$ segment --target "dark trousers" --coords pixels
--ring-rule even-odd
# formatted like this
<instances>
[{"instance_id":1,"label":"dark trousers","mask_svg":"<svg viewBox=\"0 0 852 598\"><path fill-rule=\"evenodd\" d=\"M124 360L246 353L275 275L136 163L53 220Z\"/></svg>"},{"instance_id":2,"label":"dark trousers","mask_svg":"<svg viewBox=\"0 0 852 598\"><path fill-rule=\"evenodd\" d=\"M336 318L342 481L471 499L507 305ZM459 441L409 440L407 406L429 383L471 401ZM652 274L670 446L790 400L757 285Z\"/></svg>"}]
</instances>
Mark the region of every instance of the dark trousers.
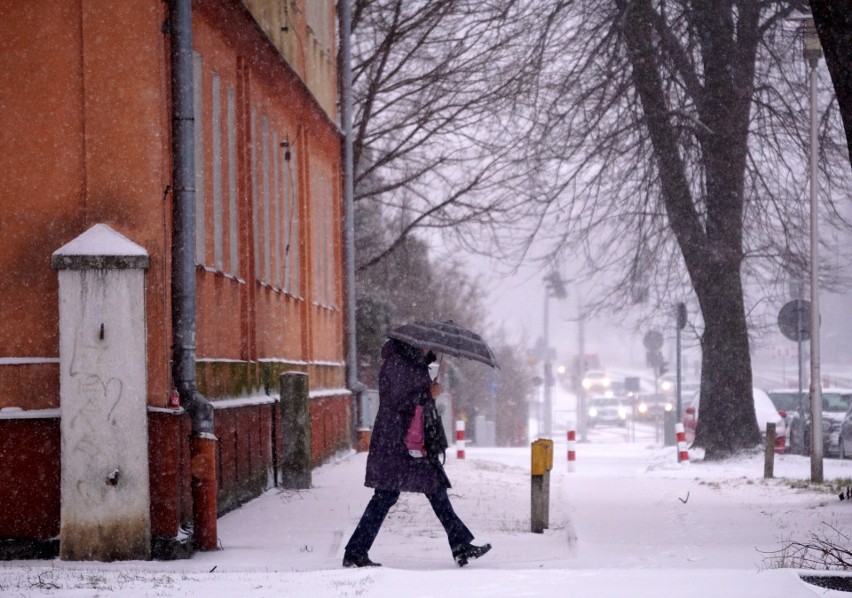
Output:
<instances>
[{"instance_id":1,"label":"dark trousers","mask_svg":"<svg viewBox=\"0 0 852 598\"><path fill-rule=\"evenodd\" d=\"M400 492L396 491L376 489L348 543L344 549L348 552L364 555L369 551L389 510L398 500ZM446 531L451 549L471 542L474 536L454 511L446 491L444 488L434 494L426 495L436 515Z\"/></svg>"}]
</instances>

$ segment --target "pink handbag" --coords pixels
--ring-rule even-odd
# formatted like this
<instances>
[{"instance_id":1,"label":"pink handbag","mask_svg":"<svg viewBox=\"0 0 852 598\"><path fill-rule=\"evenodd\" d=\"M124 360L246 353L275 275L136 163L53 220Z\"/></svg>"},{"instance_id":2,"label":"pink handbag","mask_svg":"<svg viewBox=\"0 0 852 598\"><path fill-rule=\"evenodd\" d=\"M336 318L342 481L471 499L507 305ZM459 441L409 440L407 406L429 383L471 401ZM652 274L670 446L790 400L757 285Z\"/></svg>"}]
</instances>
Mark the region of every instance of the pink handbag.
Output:
<instances>
[{"instance_id":1,"label":"pink handbag","mask_svg":"<svg viewBox=\"0 0 852 598\"><path fill-rule=\"evenodd\" d=\"M423 410L421 406L417 405L410 425L405 437L405 444L411 456L417 458L423 457L425 453L423 423Z\"/></svg>"}]
</instances>

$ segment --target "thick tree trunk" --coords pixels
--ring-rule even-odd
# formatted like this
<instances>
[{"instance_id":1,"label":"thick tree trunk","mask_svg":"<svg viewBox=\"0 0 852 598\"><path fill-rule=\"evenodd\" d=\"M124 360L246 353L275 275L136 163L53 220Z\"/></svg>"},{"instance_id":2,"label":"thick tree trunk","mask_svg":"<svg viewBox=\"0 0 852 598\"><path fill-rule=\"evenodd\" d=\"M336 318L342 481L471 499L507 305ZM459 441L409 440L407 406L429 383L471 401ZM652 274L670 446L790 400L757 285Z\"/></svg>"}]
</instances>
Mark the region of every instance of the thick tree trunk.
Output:
<instances>
[{"instance_id":1,"label":"thick tree trunk","mask_svg":"<svg viewBox=\"0 0 852 598\"><path fill-rule=\"evenodd\" d=\"M692 85L699 117L705 128L697 136L702 149L706 191L704 219L699 216L679 144L679 135L670 118L662 76L655 66L658 59L653 44L656 15L652 0L614 0L624 16L622 30L633 70L632 74L659 167L660 182L667 214L700 304L704 322L700 413L696 444L706 449L705 458L718 460L761 441L753 406L751 365L741 277L744 175L759 15L759 8L749 6L742 10L735 28L730 5L709 0L695 1L693 18L700 33L705 82Z\"/></svg>"},{"instance_id":2,"label":"thick tree trunk","mask_svg":"<svg viewBox=\"0 0 852 598\"><path fill-rule=\"evenodd\" d=\"M826 62L838 100L840 111L846 134L848 147L852 150L852 61L850 57L852 53L852 0L810 0L811 7L817 30L825 56ZM852 165L852 152L850 152L850 162Z\"/></svg>"},{"instance_id":3,"label":"thick tree trunk","mask_svg":"<svg viewBox=\"0 0 852 598\"><path fill-rule=\"evenodd\" d=\"M701 344L702 354L701 396L697 431L694 445L705 448L705 458L709 460L723 458L743 449L751 448L760 443L760 435L754 410L749 344L740 273L736 263L717 268L715 276L705 277L695 286L705 323Z\"/></svg>"}]
</instances>

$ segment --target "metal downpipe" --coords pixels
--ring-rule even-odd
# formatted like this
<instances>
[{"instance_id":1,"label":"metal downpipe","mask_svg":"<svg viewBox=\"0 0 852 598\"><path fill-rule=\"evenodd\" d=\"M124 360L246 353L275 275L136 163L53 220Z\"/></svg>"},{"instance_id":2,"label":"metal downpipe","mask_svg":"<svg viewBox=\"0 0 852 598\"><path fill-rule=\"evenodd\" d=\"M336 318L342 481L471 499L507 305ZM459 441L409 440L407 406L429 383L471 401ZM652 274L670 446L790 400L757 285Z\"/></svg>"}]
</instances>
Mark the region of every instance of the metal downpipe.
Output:
<instances>
[{"instance_id":1,"label":"metal downpipe","mask_svg":"<svg viewBox=\"0 0 852 598\"><path fill-rule=\"evenodd\" d=\"M194 539L195 548L202 550L217 549L216 448L213 406L196 388L196 343L195 216L194 114L193 91L192 17L190 0L169 0L169 18L171 38L172 128L173 160L173 199L172 270L171 275L173 348L172 375L182 406L189 414L192 426L191 461Z\"/></svg>"},{"instance_id":2,"label":"metal downpipe","mask_svg":"<svg viewBox=\"0 0 852 598\"><path fill-rule=\"evenodd\" d=\"M356 322L355 260L354 219L354 176L352 126L351 22L351 13L350 0L341 0L339 4L340 42L340 57L341 123L343 131L343 156L344 249L345 271L344 281L346 299L345 316L346 360L346 385L352 393L352 441L357 444L357 429L367 427L361 403L361 396L366 387L358 381Z\"/></svg>"}]
</instances>

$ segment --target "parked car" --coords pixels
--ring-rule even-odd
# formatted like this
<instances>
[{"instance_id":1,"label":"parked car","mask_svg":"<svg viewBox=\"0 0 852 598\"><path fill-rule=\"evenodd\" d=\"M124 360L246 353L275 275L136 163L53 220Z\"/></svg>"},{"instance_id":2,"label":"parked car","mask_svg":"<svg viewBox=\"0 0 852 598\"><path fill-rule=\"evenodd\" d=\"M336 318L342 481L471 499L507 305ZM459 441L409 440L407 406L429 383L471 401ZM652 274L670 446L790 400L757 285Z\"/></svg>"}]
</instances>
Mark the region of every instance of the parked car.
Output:
<instances>
[{"instance_id":1,"label":"parked car","mask_svg":"<svg viewBox=\"0 0 852 598\"><path fill-rule=\"evenodd\" d=\"M783 388L769 390L767 393L778 411L784 416L788 436L786 450L788 452L794 452L792 442L793 428L798 425L798 419L800 416L800 404L802 404L807 395L806 391L801 393L796 389Z\"/></svg>"},{"instance_id":2,"label":"parked car","mask_svg":"<svg viewBox=\"0 0 852 598\"><path fill-rule=\"evenodd\" d=\"M589 400L587 412L587 423L590 427L599 424L607 424L625 426L631 410L623 399L617 397L595 396Z\"/></svg>"},{"instance_id":3,"label":"parked car","mask_svg":"<svg viewBox=\"0 0 852 598\"><path fill-rule=\"evenodd\" d=\"M822 421L823 455L827 457L841 456L841 446L840 442L842 427L852 403L852 389L828 387L821 390L822 405ZM804 422L801 422L798 413L791 415L790 434L790 452L805 455L810 454L810 393L805 400L806 407ZM852 449L852 437L846 439L845 449ZM844 454L848 455L851 451L847 450Z\"/></svg>"},{"instance_id":4,"label":"parked car","mask_svg":"<svg viewBox=\"0 0 852 598\"><path fill-rule=\"evenodd\" d=\"M838 435L838 458L845 459L852 457L852 405L847 410L842 421Z\"/></svg>"},{"instance_id":5,"label":"parked car","mask_svg":"<svg viewBox=\"0 0 852 598\"><path fill-rule=\"evenodd\" d=\"M784 415L779 412L766 392L758 388L753 388L753 398L756 417L762 436L765 437L766 424L772 422L776 424L776 440L774 449L776 453L785 453L787 430ZM682 421L687 442L693 442L698 421L700 402L700 391L693 394L689 399L684 401L684 413Z\"/></svg>"},{"instance_id":6,"label":"parked car","mask_svg":"<svg viewBox=\"0 0 852 598\"><path fill-rule=\"evenodd\" d=\"M804 391L800 394L798 390L794 389L773 389L766 392L778 411L786 411L790 414L798 411L801 399L808 395Z\"/></svg>"},{"instance_id":7,"label":"parked car","mask_svg":"<svg viewBox=\"0 0 852 598\"><path fill-rule=\"evenodd\" d=\"M587 391L604 391L610 389L612 382L611 378L605 371L599 370L588 370L585 374L582 380L582 386Z\"/></svg>"},{"instance_id":8,"label":"parked car","mask_svg":"<svg viewBox=\"0 0 852 598\"><path fill-rule=\"evenodd\" d=\"M657 420L662 418L666 412L674 411L674 398L663 394L649 394L647 395L638 395L635 399L635 417L639 420Z\"/></svg>"}]
</instances>

